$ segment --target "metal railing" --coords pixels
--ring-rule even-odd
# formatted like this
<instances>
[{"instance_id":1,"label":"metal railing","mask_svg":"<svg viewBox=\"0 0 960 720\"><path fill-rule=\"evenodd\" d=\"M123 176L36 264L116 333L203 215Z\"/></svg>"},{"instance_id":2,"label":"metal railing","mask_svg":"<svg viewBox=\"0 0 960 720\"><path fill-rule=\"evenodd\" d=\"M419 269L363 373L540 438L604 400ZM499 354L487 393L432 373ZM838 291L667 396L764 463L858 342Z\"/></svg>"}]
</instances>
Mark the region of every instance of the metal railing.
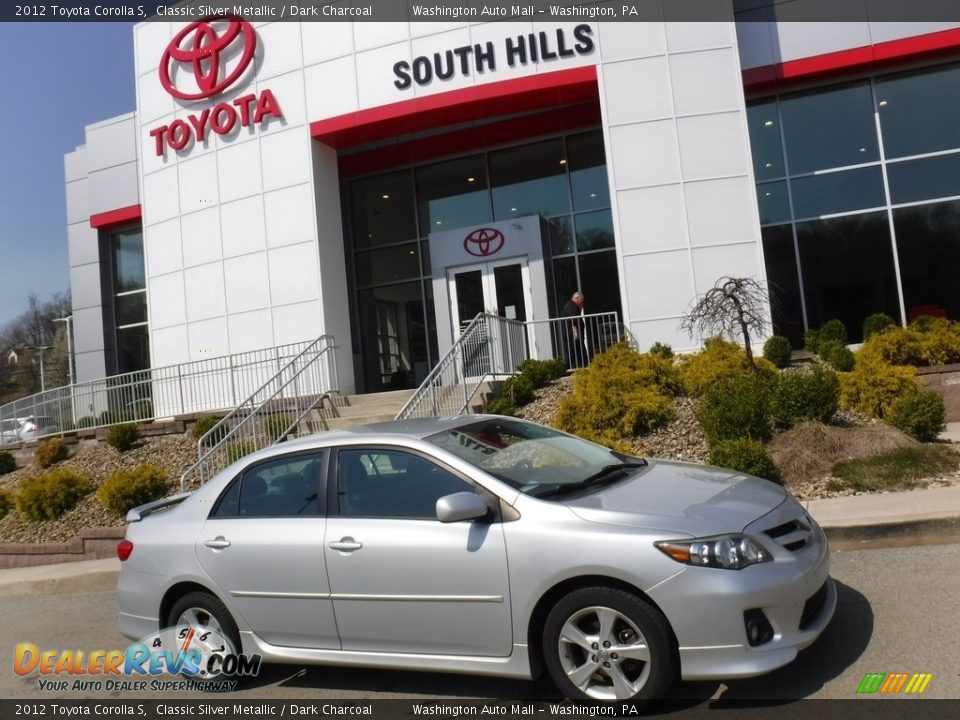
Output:
<instances>
[{"instance_id":1,"label":"metal railing","mask_svg":"<svg viewBox=\"0 0 960 720\"><path fill-rule=\"evenodd\" d=\"M448 352L428 375L396 417L400 420L415 417L454 415L469 412L471 399L487 379L515 374L521 362L529 358L544 360L562 358L570 370L586 367L595 355L605 351L624 338L630 339L614 311L564 318L555 318L539 321L524 321L509 320L496 315L481 313L468 325Z\"/></svg>"},{"instance_id":2,"label":"metal railing","mask_svg":"<svg viewBox=\"0 0 960 720\"><path fill-rule=\"evenodd\" d=\"M332 336L322 336L309 344L245 399L198 440L198 461L181 475L181 493L195 479L198 484L202 484L233 462L255 451L284 440L322 399L339 390L334 340Z\"/></svg>"},{"instance_id":3,"label":"metal railing","mask_svg":"<svg viewBox=\"0 0 960 720\"><path fill-rule=\"evenodd\" d=\"M8 421L31 417L38 418L36 438L58 435L84 428L99 428L122 422L144 421L193 413L224 411L235 407L313 343L308 341L253 351L216 358L128 373L53 389L11 402L0 407L0 427L13 427ZM20 438L4 437L0 442L16 443Z\"/></svg>"},{"instance_id":4,"label":"metal railing","mask_svg":"<svg viewBox=\"0 0 960 720\"><path fill-rule=\"evenodd\" d=\"M563 359L570 370L585 368L595 355L606 351L614 344L627 337L626 331L620 322L616 312L604 312L568 317L529 321L525 322L532 349L531 356L537 359Z\"/></svg>"},{"instance_id":5,"label":"metal railing","mask_svg":"<svg viewBox=\"0 0 960 720\"><path fill-rule=\"evenodd\" d=\"M450 349L427 376L414 394L397 415L398 420L414 417L458 415L469 409L470 402L480 387L488 378L515 374L518 365L529 357L526 328L522 322L484 313L480 313L473 319Z\"/></svg>"}]
</instances>

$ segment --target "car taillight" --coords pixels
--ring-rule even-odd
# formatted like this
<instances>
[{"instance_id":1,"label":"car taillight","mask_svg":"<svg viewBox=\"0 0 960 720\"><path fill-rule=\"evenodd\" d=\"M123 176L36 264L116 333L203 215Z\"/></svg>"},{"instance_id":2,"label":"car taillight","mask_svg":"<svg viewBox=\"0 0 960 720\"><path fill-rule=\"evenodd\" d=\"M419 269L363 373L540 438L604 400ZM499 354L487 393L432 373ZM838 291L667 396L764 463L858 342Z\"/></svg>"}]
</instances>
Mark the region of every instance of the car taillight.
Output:
<instances>
[{"instance_id":1,"label":"car taillight","mask_svg":"<svg viewBox=\"0 0 960 720\"><path fill-rule=\"evenodd\" d=\"M117 546L117 555L121 561L126 561L130 556L133 550L134 546L132 542L124 538Z\"/></svg>"}]
</instances>

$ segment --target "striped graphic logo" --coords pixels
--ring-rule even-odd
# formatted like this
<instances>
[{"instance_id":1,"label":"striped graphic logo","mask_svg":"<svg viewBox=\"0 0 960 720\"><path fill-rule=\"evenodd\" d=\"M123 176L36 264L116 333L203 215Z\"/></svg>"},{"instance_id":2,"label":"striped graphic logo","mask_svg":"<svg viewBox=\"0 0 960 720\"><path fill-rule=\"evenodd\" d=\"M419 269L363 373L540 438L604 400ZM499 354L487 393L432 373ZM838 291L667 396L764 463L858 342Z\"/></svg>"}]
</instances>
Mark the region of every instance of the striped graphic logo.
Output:
<instances>
[{"instance_id":1,"label":"striped graphic logo","mask_svg":"<svg viewBox=\"0 0 960 720\"><path fill-rule=\"evenodd\" d=\"M920 694L924 692L932 679L932 673L866 673L856 691L859 694Z\"/></svg>"}]
</instances>

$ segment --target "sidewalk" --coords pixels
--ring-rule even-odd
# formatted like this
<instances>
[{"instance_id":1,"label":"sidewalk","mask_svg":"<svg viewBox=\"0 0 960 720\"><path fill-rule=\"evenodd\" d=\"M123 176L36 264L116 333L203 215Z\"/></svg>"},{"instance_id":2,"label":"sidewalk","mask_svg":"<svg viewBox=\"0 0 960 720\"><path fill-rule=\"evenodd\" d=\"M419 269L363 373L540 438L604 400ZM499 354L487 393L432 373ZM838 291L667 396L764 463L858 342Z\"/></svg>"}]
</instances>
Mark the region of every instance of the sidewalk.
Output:
<instances>
[{"instance_id":1,"label":"sidewalk","mask_svg":"<svg viewBox=\"0 0 960 720\"><path fill-rule=\"evenodd\" d=\"M872 539L891 536L900 536L918 529L928 532L948 529L960 529L960 486L843 497L809 501L804 504L810 514L824 529L830 539ZM115 589L120 566L118 559L99 560L0 570L0 598L12 596L111 591ZM960 423L955 429L960 437Z\"/></svg>"}]
</instances>

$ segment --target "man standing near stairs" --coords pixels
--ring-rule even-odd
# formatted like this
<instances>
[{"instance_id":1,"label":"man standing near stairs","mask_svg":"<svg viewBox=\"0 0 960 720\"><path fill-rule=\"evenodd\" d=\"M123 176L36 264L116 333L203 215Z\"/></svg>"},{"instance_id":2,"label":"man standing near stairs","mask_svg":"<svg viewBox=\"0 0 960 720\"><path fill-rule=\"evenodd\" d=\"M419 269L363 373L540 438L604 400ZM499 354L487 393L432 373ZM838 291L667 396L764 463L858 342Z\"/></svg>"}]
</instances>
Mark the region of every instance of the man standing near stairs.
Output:
<instances>
[{"instance_id":1,"label":"man standing near stairs","mask_svg":"<svg viewBox=\"0 0 960 720\"><path fill-rule=\"evenodd\" d=\"M584 310L584 294L578 290L572 295L570 300L563 307L560 314L561 318L570 318L564 324L565 339L563 347L564 351L564 358L569 369L575 369L585 367L589 361L589 355L587 349L586 324L583 318Z\"/></svg>"}]
</instances>

